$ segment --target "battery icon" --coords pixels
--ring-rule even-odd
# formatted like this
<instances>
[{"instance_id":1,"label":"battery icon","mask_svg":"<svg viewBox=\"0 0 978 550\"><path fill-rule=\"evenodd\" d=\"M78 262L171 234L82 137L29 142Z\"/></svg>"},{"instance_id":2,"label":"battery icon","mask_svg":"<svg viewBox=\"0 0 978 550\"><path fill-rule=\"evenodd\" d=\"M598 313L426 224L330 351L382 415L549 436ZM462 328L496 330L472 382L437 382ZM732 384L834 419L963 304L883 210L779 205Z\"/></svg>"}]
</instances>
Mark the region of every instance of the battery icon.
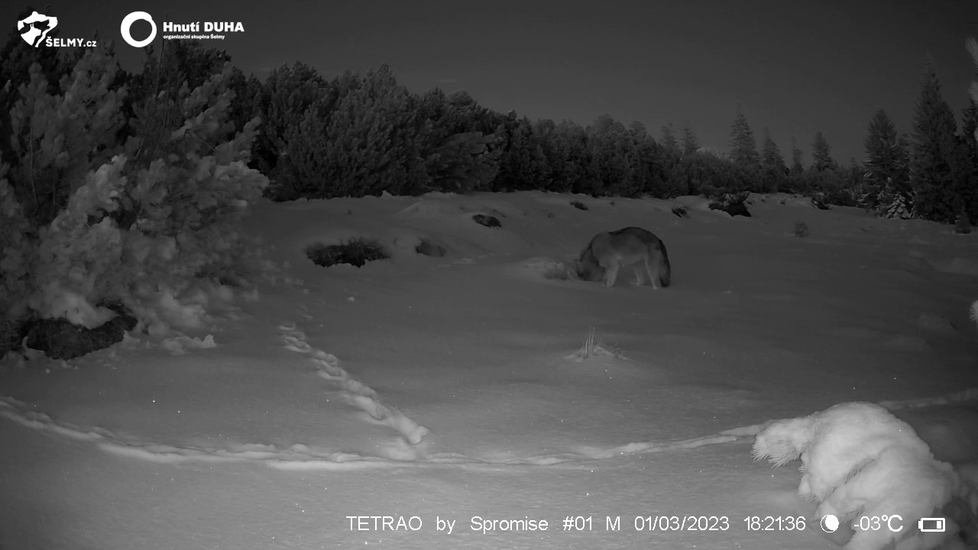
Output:
<instances>
[{"instance_id":1,"label":"battery icon","mask_svg":"<svg viewBox=\"0 0 978 550\"><path fill-rule=\"evenodd\" d=\"M936 532L940 533L945 532L946 521L945 518L935 518L937 517L929 518L925 517L918 520L918 528L920 532Z\"/></svg>"}]
</instances>

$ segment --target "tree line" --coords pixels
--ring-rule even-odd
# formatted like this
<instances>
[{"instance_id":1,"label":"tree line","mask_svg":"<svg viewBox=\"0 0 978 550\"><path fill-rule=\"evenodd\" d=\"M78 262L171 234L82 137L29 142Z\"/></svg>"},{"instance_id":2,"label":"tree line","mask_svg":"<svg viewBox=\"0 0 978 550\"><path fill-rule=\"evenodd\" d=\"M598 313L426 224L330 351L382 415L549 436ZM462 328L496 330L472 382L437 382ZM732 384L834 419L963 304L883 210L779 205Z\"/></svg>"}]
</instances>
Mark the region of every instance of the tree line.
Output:
<instances>
[{"instance_id":1,"label":"tree line","mask_svg":"<svg viewBox=\"0 0 978 550\"><path fill-rule=\"evenodd\" d=\"M960 131L953 111L941 95L940 84L933 62L926 62L911 134L899 134L887 113L880 108L867 123L864 160L840 164L832 156L828 139L819 131L813 137L809 167L802 166L804 155L792 137L789 167L766 127L758 150L756 138L739 105L732 123L729 154L701 147L693 129L687 126L676 132L671 123L661 126L657 140L639 121L626 125L605 114L585 127L574 121L531 120L514 112L500 113L482 106L464 90L448 94L437 88L417 95L398 84L392 70L385 65L363 74L347 71L329 80L301 61L274 69L263 82L231 66L227 87L233 92L228 112L229 121L237 132L252 118L260 118L257 136L250 149L250 164L270 179L265 195L278 201L382 194L415 195L434 190L453 192L539 190L609 196L670 198L679 195L711 195L737 191L798 193L812 197L818 205L861 206L885 217L914 217L948 223L964 218L978 221L978 148L975 137L978 109L972 100L964 111ZM149 48L142 71L132 75L120 70L109 88L129 90L121 106L127 119L133 117L132 99L162 93L174 97L184 85L192 90L232 63L227 54L192 41L172 41L161 52ZM9 134L14 91L28 80L30 63L38 63L51 87L78 60L43 49L27 49L12 37L3 50L0 77L12 82L0 96L0 133ZM16 155L6 140L0 140L0 156L16 166ZM125 124L118 137L135 130Z\"/></svg>"}]
</instances>

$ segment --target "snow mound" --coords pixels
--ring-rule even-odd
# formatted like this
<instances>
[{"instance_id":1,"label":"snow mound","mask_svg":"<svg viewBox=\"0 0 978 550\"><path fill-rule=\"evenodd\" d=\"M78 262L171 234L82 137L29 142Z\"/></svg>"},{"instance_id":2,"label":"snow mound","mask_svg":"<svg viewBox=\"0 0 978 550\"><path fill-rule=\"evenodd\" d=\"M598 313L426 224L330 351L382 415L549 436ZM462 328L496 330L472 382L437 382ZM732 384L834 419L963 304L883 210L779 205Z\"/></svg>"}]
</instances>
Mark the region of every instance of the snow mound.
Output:
<instances>
[{"instance_id":1,"label":"snow mound","mask_svg":"<svg viewBox=\"0 0 978 550\"><path fill-rule=\"evenodd\" d=\"M687 207L690 210L705 212L711 212L709 205L712 201L707 198L699 196L680 196L672 200L679 205Z\"/></svg>"},{"instance_id":2,"label":"snow mound","mask_svg":"<svg viewBox=\"0 0 978 550\"><path fill-rule=\"evenodd\" d=\"M859 524L862 517L899 515L907 528L896 532L885 529L875 530L845 529L830 536L832 540L848 549L880 550L887 547L896 550L927 550L941 548L962 548L978 535L972 532L978 523L978 488L954 470L950 464L936 460L927 444L919 438L913 428L879 405L858 402L840 404L806 417L776 421L757 434L752 451L755 460L766 459L777 467L800 458L802 475L797 494L818 503L816 517L835 514L845 526ZM946 516L946 531L942 533L922 533L916 527L918 519L937 515Z\"/></svg>"},{"instance_id":3,"label":"snow mound","mask_svg":"<svg viewBox=\"0 0 978 550\"><path fill-rule=\"evenodd\" d=\"M490 198L467 198L463 201L438 198L426 196L421 200L416 202L401 210L398 215L405 217L419 217L424 218L451 217L461 213L482 213L500 218L525 218L527 215L525 211L509 202Z\"/></svg>"},{"instance_id":4,"label":"snow mound","mask_svg":"<svg viewBox=\"0 0 978 550\"><path fill-rule=\"evenodd\" d=\"M424 199L409 205L398 213L405 216L424 217L446 217L455 215L459 213L460 208L456 205L443 200L424 200Z\"/></svg>"},{"instance_id":5,"label":"snow mound","mask_svg":"<svg viewBox=\"0 0 978 550\"><path fill-rule=\"evenodd\" d=\"M918 327L929 331L948 334L954 334L957 332L946 317L934 314L922 313L915 323Z\"/></svg>"},{"instance_id":6,"label":"snow mound","mask_svg":"<svg viewBox=\"0 0 978 550\"><path fill-rule=\"evenodd\" d=\"M884 346L891 349L910 352L925 351L932 348L922 339L912 335L900 334L884 342Z\"/></svg>"},{"instance_id":7,"label":"snow mound","mask_svg":"<svg viewBox=\"0 0 978 550\"><path fill-rule=\"evenodd\" d=\"M203 339L180 334L162 341L160 347L168 351L173 355L182 355L187 353L187 349L208 349L217 347L213 335L209 334Z\"/></svg>"},{"instance_id":8,"label":"snow mound","mask_svg":"<svg viewBox=\"0 0 978 550\"><path fill-rule=\"evenodd\" d=\"M810 208L808 209L815 208L810 197L794 196L783 196L781 197L774 197L780 204L788 206Z\"/></svg>"},{"instance_id":9,"label":"snow mound","mask_svg":"<svg viewBox=\"0 0 978 550\"><path fill-rule=\"evenodd\" d=\"M932 268L939 272L951 274L974 276L978 276L978 259L954 257L952 258L937 260L927 260Z\"/></svg>"},{"instance_id":10,"label":"snow mound","mask_svg":"<svg viewBox=\"0 0 978 550\"><path fill-rule=\"evenodd\" d=\"M518 264L517 268L520 273L528 279L539 280L543 279L548 280L577 280L578 278L572 266L569 266L563 262L547 257L534 257L523 261Z\"/></svg>"}]
</instances>

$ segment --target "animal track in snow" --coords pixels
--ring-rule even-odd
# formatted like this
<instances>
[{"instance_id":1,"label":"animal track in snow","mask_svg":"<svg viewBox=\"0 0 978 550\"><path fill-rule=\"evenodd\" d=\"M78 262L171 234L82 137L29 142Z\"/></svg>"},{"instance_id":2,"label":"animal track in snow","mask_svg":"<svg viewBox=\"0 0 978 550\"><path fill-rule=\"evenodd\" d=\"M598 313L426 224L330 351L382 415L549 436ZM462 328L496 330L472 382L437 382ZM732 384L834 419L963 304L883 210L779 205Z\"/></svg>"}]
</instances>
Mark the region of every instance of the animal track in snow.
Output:
<instances>
[{"instance_id":1,"label":"animal track in snow","mask_svg":"<svg viewBox=\"0 0 978 550\"><path fill-rule=\"evenodd\" d=\"M300 353L309 354L312 363L316 366L320 376L338 386L342 398L348 403L361 409L374 419L395 430L411 445L418 445L427 433L428 429L418 424L395 409L381 402L376 391L351 377L346 370L339 366L339 360L333 355L310 346L306 340L306 335L293 324L281 324L278 328L285 333L282 336L286 349Z\"/></svg>"}]
</instances>

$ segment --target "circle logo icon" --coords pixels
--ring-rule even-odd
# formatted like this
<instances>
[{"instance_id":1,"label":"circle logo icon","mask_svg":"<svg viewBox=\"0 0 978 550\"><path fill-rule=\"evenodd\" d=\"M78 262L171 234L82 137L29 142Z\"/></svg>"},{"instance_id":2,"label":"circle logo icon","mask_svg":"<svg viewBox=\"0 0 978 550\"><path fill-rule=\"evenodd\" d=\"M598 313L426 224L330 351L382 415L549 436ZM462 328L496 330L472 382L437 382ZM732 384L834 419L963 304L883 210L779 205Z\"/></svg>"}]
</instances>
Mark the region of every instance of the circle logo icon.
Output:
<instances>
[{"instance_id":1,"label":"circle logo icon","mask_svg":"<svg viewBox=\"0 0 978 550\"><path fill-rule=\"evenodd\" d=\"M120 29L121 34L126 43L133 47L140 48L149 44L155 39L157 32L157 28L155 23L151 16L147 12L141 11L136 11L129 14L123 19ZM133 38L130 31L132 25L137 21L145 21L149 23L151 27L151 32L147 38L138 41Z\"/></svg>"}]
</instances>

